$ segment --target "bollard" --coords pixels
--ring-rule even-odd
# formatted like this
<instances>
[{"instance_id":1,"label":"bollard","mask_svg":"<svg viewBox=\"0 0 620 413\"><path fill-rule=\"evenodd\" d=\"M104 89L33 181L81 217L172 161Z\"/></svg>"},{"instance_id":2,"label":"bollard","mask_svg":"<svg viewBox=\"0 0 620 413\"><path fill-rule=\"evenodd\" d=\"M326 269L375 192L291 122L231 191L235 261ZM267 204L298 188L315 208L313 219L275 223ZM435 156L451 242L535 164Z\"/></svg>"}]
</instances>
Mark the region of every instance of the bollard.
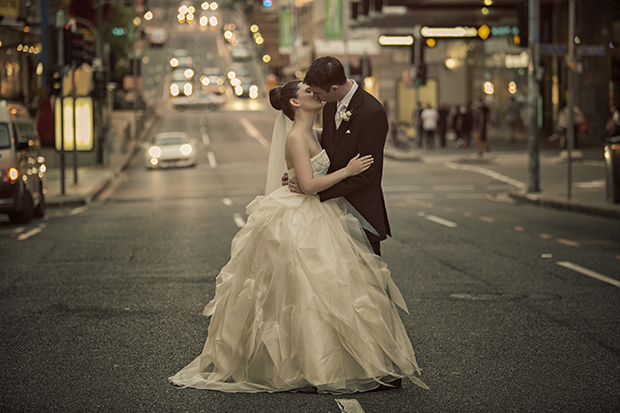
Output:
<instances>
[{"instance_id":1,"label":"bollard","mask_svg":"<svg viewBox=\"0 0 620 413\"><path fill-rule=\"evenodd\" d=\"M611 143L606 145L604 151L606 175L606 196L607 202L611 204L620 203L620 143Z\"/></svg>"}]
</instances>

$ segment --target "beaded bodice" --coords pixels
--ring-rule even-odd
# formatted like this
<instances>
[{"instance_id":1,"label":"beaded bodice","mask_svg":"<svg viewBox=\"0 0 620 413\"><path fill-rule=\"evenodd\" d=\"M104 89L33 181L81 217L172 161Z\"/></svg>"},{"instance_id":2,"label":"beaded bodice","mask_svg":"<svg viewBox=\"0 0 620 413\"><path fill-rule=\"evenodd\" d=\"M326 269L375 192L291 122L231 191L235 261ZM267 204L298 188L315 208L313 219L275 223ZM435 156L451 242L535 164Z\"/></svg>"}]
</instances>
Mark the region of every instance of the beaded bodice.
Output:
<instances>
[{"instance_id":1,"label":"beaded bodice","mask_svg":"<svg viewBox=\"0 0 620 413\"><path fill-rule=\"evenodd\" d=\"M326 175L327 172L330 165L330 161L324 148L320 153L311 158L311 164L313 172L313 177L318 177ZM293 168L288 171L288 175L291 177L297 176L294 168Z\"/></svg>"}]
</instances>

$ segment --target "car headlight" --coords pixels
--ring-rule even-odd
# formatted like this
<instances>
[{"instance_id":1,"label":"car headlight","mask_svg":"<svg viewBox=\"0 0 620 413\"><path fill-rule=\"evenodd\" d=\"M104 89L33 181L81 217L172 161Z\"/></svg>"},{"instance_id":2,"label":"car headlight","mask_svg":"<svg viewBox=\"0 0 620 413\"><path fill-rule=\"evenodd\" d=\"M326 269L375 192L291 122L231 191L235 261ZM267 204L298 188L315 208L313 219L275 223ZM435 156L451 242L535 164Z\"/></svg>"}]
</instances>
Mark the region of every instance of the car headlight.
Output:
<instances>
[{"instance_id":1,"label":"car headlight","mask_svg":"<svg viewBox=\"0 0 620 413\"><path fill-rule=\"evenodd\" d=\"M170 87L170 92L172 96L177 96L179 93L179 86L176 84L172 84Z\"/></svg>"},{"instance_id":2,"label":"car headlight","mask_svg":"<svg viewBox=\"0 0 620 413\"><path fill-rule=\"evenodd\" d=\"M192 94L193 88L191 84L190 83L186 83L183 88L183 91L186 96L190 96Z\"/></svg>"},{"instance_id":3,"label":"car headlight","mask_svg":"<svg viewBox=\"0 0 620 413\"><path fill-rule=\"evenodd\" d=\"M235 94L238 96L241 96L243 93L243 87L239 85L237 86L236 86L234 90L235 90Z\"/></svg>"},{"instance_id":4,"label":"car headlight","mask_svg":"<svg viewBox=\"0 0 620 413\"><path fill-rule=\"evenodd\" d=\"M258 96L258 88L256 85L252 85L249 89L249 97L252 99L256 99Z\"/></svg>"},{"instance_id":5,"label":"car headlight","mask_svg":"<svg viewBox=\"0 0 620 413\"><path fill-rule=\"evenodd\" d=\"M189 144L183 144L182 146L181 144L180 151L181 153L186 156L190 154L192 151L192 146Z\"/></svg>"},{"instance_id":6,"label":"car headlight","mask_svg":"<svg viewBox=\"0 0 620 413\"><path fill-rule=\"evenodd\" d=\"M149 150L149 155L153 158L158 158L161 154L161 148L160 148L157 146L152 146Z\"/></svg>"},{"instance_id":7,"label":"car headlight","mask_svg":"<svg viewBox=\"0 0 620 413\"><path fill-rule=\"evenodd\" d=\"M191 69L186 69L184 73L184 75L187 79L191 79L194 75L194 71Z\"/></svg>"}]
</instances>

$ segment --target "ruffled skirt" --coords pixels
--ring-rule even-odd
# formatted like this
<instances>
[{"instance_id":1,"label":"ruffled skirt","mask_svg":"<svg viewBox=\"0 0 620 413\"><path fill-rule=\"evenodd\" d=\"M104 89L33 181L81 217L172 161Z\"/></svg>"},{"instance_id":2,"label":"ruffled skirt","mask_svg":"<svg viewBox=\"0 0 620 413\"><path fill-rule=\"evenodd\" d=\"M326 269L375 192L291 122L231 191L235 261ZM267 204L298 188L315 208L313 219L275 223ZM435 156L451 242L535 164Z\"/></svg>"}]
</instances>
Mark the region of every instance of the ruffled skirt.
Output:
<instances>
[{"instance_id":1,"label":"ruffled skirt","mask_svg":"<svg viewBox=\"0 0 620 413\"><path fill-rule=\"evenodd\" d=\"M248 220L232 241L231 258L217 277L215 297L205 308L204 315L211 316L207 339L202 354L170 379L174 385L228 392L264 392L316 390L320 393L348 393L371 390L398 378L408 377L423 388L427 386L414 375L419 373L413 349L396 308L396 303L406 310L406 305L384 262L372 252L358 220L346 212L341 200L332 200L321 203L317 196L293 194L285 186L264 197L260 196L247 206Z\"/></svg>"}]
</instances>

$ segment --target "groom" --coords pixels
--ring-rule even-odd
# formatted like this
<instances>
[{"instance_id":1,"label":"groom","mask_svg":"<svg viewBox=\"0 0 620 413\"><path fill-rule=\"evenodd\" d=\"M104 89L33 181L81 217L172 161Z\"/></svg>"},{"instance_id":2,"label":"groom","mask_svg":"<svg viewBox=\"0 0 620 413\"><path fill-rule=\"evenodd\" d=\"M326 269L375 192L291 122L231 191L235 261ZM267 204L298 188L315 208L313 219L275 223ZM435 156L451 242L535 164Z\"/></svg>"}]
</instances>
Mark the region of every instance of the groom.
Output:
<instances>
[{"instance_id":1,"label":"groom","mask_svg":"<svg viewBox=\"0 0 620 413\"><path fill-rule=\"evenodd\" d=\"M370 169L356 176L350 177L319 193L321 201L343 196L372 226L377 231L378 235L365 231L375 254L380 255L380 242L391 234L381 185L384 155L383 151L388 131L388 123L385 109L378 100L358 86L356 82L347 78L341 62L334 57L329 56L316 59L309 68L303 80L311 89L317 99L326 102L322 111L323 127L321 143L330 159L329 173L347 166L350 159L359 154L363 156L369 154L373 156L374 162ZM293 192L301 192L292 179L289 186Z\"/></svg>"}]
</instances>

